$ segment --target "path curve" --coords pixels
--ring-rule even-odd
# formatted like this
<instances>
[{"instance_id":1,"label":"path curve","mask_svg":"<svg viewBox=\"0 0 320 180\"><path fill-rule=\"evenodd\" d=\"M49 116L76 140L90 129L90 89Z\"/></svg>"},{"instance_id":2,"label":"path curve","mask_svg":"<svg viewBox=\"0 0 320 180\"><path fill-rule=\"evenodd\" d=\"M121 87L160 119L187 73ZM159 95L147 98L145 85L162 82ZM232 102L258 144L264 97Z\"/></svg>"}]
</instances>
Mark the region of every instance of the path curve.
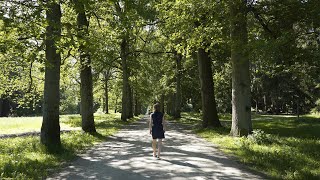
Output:
<instances>
[{"instance_id":1,"label":"path curve","mask_svg":"<svg viewBox=\"0 0 320 180\"><path fill-rule=\"evenodd\" d=\"M227 157L210 143L198 137L182 126L174 123L169 123L169 130L166 134L162 155L162 159L158 160L152 157L151 138L148 133L146 117L139 121L128 126L109 138L107 141L95 146L86 153L81 155L67 167L47 179L70 179L74 180L85 179L109 179L124 180L129 179L134 180L157 179L171 179L176 180L181 179L185 180L220 179L232 179L236 180L247 179L266 179L256 173L254 173L242 165Z\"/></svg>"}]
</instances>

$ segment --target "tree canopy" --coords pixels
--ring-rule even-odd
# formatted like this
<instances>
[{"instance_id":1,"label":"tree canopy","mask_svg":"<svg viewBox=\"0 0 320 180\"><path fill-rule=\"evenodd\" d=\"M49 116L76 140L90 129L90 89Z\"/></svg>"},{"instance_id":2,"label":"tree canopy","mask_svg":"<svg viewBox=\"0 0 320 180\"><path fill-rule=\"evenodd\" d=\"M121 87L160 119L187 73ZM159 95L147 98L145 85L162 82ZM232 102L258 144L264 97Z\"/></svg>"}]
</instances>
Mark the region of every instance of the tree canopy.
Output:
<instances>
[{"instance_id":1,"label":"tree canopy","mask_svg":"<svg viewBox=\"0 0 320 180\"><path fill-rule=\"evenodd\" d=\"M178 119L181 111L194 111L203 113L203 127L221 125L217 113L233 113L234 127L246 128L244 134L248 134L252 129L250 113L254 111L261 113L279 113L295 114L319 112L320 108L320 59L320 2L316 0L273 0L222 1L210 0L201 1L193 0L178 0L174 1L164 0L139 0L135 1L123 0L96 1L90 0L67 0L63 1L53 0L0 0L0 8L0 93L0 116L27 116L45 113L46 91L45 83L50 82L45 75L47 69L57 68L56 72L59 91L58 114L82 113L84 126L94 132L94 121L92 113L99 111L108 113L109 109L122 113L121 119L125 121L134 116L147 111L153 103L160 102L164 111ZM58 5L61 12L61 20L54 19L57 14L51 14L53 19L50 20L50 4ZM47 47L53 47L51 56ZM51 62L59 62L59 67ZM240 131L231 134L241 135ZM49 91L48 97L54 93Z\"/></svg>"}]
</instances>

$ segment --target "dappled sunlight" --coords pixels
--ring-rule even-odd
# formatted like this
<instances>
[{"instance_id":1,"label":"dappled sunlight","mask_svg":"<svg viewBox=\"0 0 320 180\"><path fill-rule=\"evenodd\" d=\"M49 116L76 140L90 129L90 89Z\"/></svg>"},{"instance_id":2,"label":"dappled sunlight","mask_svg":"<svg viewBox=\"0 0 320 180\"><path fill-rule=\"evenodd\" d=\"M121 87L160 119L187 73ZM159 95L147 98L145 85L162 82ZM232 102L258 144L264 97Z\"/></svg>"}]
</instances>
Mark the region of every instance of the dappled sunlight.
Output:
<instances>
[{"instance_id":1,"label":"dappled sunlight","mask_svg":"<svg viewBox=\"0 0 320 180\"><path fill-rule=\"evenodd\" d=\"M257 118L252 118L252 120L272 120L274 118L266 117L255 117Z\"/></svg>"},{"instance_id":2,"label":"dappled sunlight","mask_svg":"<svg viewBox=\"0 0 320 180\"><path fill-rule=\"evenodd\" d=\"M259 179L260 177L244 170L245 168L233 161L227 158L219 151L206 141L186 132L192 132L174 123L169 124L169 130L166 134L166 138L164 141L161 156L161 160L158 160L152 156L151 137L148 131L146 122L143 120L127 126L128 128L121 131L115 135L108 138L106 142L96 146L86 153L81 155L74 163L61 172L54 175L51 179L88 179L92 178L97 179L249 179Z\"/></svg>"},{"instance_id":3,"label":"dappled sunlight","mask_svg":"<svg viewBox=\"0 0 320 180\"><path fill-rule=\"evenodd\" d=\"M293 118L298 116L292 115L255 115L258 116L270 118L271 116L271 119L286 118Z\"/></svg>"}]
</instances>

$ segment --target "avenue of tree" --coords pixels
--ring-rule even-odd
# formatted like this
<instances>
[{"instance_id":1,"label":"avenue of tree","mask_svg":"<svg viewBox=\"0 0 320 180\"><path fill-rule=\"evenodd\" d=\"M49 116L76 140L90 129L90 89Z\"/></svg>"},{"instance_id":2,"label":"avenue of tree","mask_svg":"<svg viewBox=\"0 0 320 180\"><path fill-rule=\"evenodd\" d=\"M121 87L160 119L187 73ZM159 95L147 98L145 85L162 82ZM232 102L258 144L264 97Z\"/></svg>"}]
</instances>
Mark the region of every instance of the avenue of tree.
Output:
<instances>
[{"instance_id":1,"label":"avenue of tree","mask_svg":"<svg viewBox=\"0 0 320 180\"><path fill-rule=\"evenodd\" d=\"M320 7L320 0L228 0L224 1L210 0L100 0L0 0L0 116L19 116L44 115L41 130L41 143L47 146L61 146L60 135L59 114L80 113L82 118L82 128L85 132L92 133L96 132L93 114L97 111L108 113L110 109L121 113L121 120L125 121L146 111L154 102L160 102L163 111L176 118L181 117L181 111L193 111L202 113L203 127L221 127L218 113L232 113L232 125L230 134L234 136L245 136L252 132L251 112L281 114L300 114L320 111Z\"/></svg>"}]
</instances>

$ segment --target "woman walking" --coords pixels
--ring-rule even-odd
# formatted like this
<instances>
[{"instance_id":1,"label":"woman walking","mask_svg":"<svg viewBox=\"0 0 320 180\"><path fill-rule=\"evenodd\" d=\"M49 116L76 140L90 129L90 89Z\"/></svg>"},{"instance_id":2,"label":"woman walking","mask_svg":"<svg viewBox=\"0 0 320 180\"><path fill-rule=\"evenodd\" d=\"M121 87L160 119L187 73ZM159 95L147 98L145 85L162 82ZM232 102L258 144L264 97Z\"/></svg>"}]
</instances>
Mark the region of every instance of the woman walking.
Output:
<instances>
[{"instance_id":1,"label":"woman walking","mask_svg":"<svg viewBox=\"0 0 320 180\"><path fill-rule=\"evenodd\" d=\"M160 159L160 155L162 143L162 139L166 138L165 137L164 135L166 128L165 130L166 123L164 118L164 114L161 112L160 111L160 103L159 105L158 103L154 105L154 111L150 116L149 130L153 140L152 143L153 152L153 156L159 159ZM156 152L156 148L157 142L158 140L158 152Z\"/></svg>"}]
</instances>

